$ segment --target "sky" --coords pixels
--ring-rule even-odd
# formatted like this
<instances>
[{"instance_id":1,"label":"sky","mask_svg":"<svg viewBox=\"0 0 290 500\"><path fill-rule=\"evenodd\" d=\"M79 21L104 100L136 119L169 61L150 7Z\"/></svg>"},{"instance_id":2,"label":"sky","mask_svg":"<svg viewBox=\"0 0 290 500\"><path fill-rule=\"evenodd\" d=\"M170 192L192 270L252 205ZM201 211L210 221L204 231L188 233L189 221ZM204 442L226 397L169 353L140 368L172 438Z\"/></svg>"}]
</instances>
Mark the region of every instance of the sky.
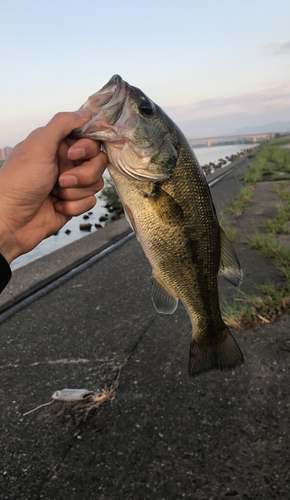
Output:
<instances>
[{"instance_id":1,"label":"sky","mask_svg":"<svg viewBox=\"0 0 290 500\"><path fill-rule=\"evenodd\" d=\"M244 127L290 120L290 0L284 0L145 0L111 0L107 2L96 0L0 0L0 60L1 64L0 95L0 146L13 146L28 135L31 130L46 123L58 111L76 110L117 72L130 84L138 87L169 114L190 139L221 135L229 135Z\"/></svg>"}]
</instances>

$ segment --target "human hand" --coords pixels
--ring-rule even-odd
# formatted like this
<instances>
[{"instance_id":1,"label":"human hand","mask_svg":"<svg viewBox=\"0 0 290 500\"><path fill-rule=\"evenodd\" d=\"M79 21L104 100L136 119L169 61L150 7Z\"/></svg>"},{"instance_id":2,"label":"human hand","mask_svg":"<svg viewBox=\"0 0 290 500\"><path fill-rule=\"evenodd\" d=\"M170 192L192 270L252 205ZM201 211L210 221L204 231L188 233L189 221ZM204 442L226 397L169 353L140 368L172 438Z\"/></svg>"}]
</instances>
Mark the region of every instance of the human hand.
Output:
<instances>
[{"instance_id":1,"label":"human hand","mask_svg":"<svg viewBox=\"0 0 290 500\"><path fill-rule=\"evenodd\" d=\"M15 147L6 161L0 171L0 251L9 263L20 255L31 250L45 238L55 233L71 218L91 209L96 203L95 193L103 187L102 175L108 163L105 153L101 152L99 142L83 139L76 141L65 138L73 129L82 126L91 119L91 114L86 110L80 110L76 112L57 113L45 127L35 130L22 142Z\"/></svg>"}]
</instances>

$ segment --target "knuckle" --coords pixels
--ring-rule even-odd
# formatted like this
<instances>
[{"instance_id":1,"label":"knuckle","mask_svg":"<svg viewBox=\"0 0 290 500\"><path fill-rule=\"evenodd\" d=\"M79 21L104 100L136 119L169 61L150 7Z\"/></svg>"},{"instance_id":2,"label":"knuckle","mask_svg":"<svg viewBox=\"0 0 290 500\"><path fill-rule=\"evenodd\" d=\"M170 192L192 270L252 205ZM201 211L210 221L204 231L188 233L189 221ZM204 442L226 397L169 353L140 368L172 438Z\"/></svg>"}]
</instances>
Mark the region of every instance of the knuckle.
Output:
<instances>
[{"instance_id":1,"label":"knuckle","mask_svg":"<svg viewBox=\"0 0 290 500\"><path fill-rule=\"evenodd\" d=\"M55 120L62 120L65 116L66 118L67 113L65 112L59 112L55 114L53 118Z\"/></svg>"},{"instance_id":2,"label":"knuckle","mask_svg":"<svg viewBox=\"0 0 290 500\"><path fill-rule=\"evenodd\" d=\"M81 140L82 148L83 146L85 150L87 155L91 155L94 156L99 153L100 147L100 142L91 139L85 138Z\"/></svg>"},{"instance_id":3,"label":"knuckle","mask_svg":"<svg viewBox=\"0 0 290 500\"><path fill-rule=\"evenodd\" d=\"M101 190L104 186L104 180L102 176L95 184L95 192L97 192Z\"/></svg>"},{"instance_id":4,"label":"knuckle","mask_svg":"<svg viewBox=\"0 0 290 500\"><path fill-rule=\"evenodd\" d=\"M66 202L62 202L63 209L63 213L68 216L73 217L75 215L74 204L73 202L69 201L64 201Z\"/></svg>"}]
</instances>

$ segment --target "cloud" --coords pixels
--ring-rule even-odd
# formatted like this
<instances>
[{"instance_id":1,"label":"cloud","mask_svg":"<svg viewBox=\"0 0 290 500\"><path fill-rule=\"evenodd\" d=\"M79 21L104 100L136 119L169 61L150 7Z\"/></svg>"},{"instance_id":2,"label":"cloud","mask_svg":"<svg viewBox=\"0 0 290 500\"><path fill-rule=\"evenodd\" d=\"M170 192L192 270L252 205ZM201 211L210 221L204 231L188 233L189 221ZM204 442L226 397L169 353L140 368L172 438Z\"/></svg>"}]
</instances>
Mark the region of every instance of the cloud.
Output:
<instances>
[{"instance_id":1,"label":"cloud","mask_svg":"<svg viewBox=\"0 0 290 500\"><path fill-rule=\"evenodd\" d=\"M242 93L234 96L209 99L192 102L183 105L169 106L164 106L165 111L180 127L188 138L198 138L202 137L230 135L241 127L258 126L279 121L289 121L290 113L290 80L285 83L270 82L262 88L249 92Z\"/></svg>"},{"instance_id":2,"label":"cloud","mask_svg":"<svg viewBox=\"0 0 290 500\"><path fill-rule=\"evenodd\" d=\"M290 107L286 110L268 110L270 111L249 115L248 113L244 113L228 115L222 115L213 117L197 119L185 121L177 121L178 125L184 133L189 139L211 137L218 137L232 135L236 133L250 133L255 130L248 131L249 128L256 128L255 132L262 132L289 130L289 125ZM264 130L266 125L269 125L268 130ZM279 125L279 130L278 130L277 125ZM240 129L246 129L243 131Z\"/></svg>"},{"instance_id":3,"label":"cloud","mask_svg":"<svg viewBox=\"0 0 290 500\"><path fill-rule=\"evenodd\" d=\"M274 40L265 45L262 49L263 54L267 56L274 57L281 55L290 54L290 39L286 39L288 40Z\"/></svg>"},{"instance_id":4,"label":"cloud","mask_svg":"<svg viewBox=\"0 0 290 500\"><path fill-rule=\"evenodd\" d=\"M290 81L287 83L280 84L276 83L267 84L266 88L229 97L222 97L204 100L188 103L183 105L169 106L164 106L164 110L175 120L180 122L197 119L210 118L221 116L243 114L251 115L277 109L290 109Z\"/></svg>"}]
</instances>

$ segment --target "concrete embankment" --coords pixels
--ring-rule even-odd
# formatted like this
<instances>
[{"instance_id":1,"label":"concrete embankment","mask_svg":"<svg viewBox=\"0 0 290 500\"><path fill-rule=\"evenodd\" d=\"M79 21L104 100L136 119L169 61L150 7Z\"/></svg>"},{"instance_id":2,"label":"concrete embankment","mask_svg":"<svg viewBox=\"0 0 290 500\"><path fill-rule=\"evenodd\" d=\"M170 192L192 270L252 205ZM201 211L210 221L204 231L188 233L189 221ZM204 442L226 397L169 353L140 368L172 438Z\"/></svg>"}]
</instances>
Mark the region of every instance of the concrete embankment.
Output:
<instances>
[{"instance_id":1,"label":"concrete embankment","mask_svg":"<svg viewBox=\"0 0 290 500\"><path fill-rule=\"evenodd\" d=\"M132 232L125 218L108 224L105 228L61 248L14 271L11 282L4 292L0 296L0 322L1 320L1 314L58 280L62 277L65 278L73 269L81 271L83 265L91 259L99 254L103 255L105 249L112 247L112 251L117 243L122 244L122 241ZM213 184L233 170L245 160L239 159L222 169L215 172L207 177L208 183Z\"/></svg>"},{"instance_id":2,"label":"concrete embankment","mask_svg":"<svg viewBox=\"0 0 290 500\"><path fill-rule=\"evenodd\" d=\"M288 315L257 330L235 332L235 336L245 355L245 366L235 371L223 373L212 372L191 380L187 374L188 351L191 334L188 316L181 304L173 315L159 315L152 306L150 295L150 267L136 239L132 237L119 247L22 309L0 325L1 366L0 433L1 453L0 500L82 500L165 499L226 500L231 497L240 500L284 500L290 497L289 449L290 361L290 319ZM64 270L95 252L96 240L103 233L100 249L129 233L125 221L119 221L81 240L77 258L69 254L72 248L64 247L58 256L51 254L51 271L41 275L41 259L15 272L15 282L39 276L40 285L58 274L58 261ZM112 401L91 410L88 405L66 405L57 401L23 417L23 413L51 400L51 394L64 388L84 388L94 391L104 389ZM267 280L270 272L279 281L274 265L260 258L254 249L251 258L242 244L235 247L245 271L244 288L252 288L256 279ZM218 212L226 199L232 197L239 187L238 175L248 164L245 160L211 189ZM243 216L243 228L251 225L256 217L265 215L268 204L256 202L256 214L246 211ZM234 291L224 282L221 294Z\"/></svg>"},{"instance_id":3,"label":"concrete embankment","mask_svg":"<svg viewBox=\"0 0 290 500\"><path fill-rule=\"evenodd\" d=\"M86 262L100 254L103 255L104 251L109 248L121 243L126 236L130 234L131 230L125 218L109 224L101 230L85 237L28 264L14 271L9 285L0 296L0 321L1 319L1 314L5 311L56 281L72 272L75 269L81 266Z\"/></svg>"}]
</instances>

